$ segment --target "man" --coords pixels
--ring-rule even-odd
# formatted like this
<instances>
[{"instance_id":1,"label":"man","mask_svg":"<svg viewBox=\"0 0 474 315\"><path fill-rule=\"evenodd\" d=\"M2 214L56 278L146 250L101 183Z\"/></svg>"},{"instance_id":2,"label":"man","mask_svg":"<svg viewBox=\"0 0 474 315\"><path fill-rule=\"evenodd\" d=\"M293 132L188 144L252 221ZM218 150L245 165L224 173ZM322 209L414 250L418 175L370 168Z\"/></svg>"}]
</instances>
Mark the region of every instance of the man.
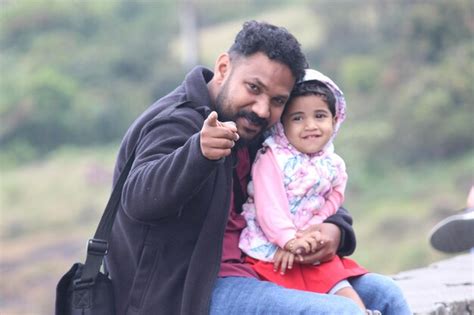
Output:
<instances>
[{"instance_id":1,"label":"man","mask_svg":"<svg viewBox=\"0 0 474 315\"><path fill-rule=\"evenodd\" d=\"M118 314L277 314L305 313L322 314L331 310L336 314L356 314L361 312L357 305L345 298L287 289L259 280L248 264L244 264L237 240L246 223L240 213L251 162L258 147L260 136L265 129L278 121L295 82L303 75L307 63L297 40L284 29L267 24L252 21L244 24L229 51L218 56L213 73L208 69L197 67L190 72L180 86L147 109L132 125L123 140L116 165L115 180L135 147L136 158L122 193L122 202L114 224L107 265L113 280ZM350 217L343 208L337 214L305 233L324 234L332 240L320 246L317 252L300 258L302 264L328 260L337 253L341 255L351 254L356 246ZM388 279L363 276L354 285L355 289L362 288L361 296L370 308L384 310L391 300L404 304L403 298ZM396 293L381 292L388 289Z\"/></svg>"}]
</instances>

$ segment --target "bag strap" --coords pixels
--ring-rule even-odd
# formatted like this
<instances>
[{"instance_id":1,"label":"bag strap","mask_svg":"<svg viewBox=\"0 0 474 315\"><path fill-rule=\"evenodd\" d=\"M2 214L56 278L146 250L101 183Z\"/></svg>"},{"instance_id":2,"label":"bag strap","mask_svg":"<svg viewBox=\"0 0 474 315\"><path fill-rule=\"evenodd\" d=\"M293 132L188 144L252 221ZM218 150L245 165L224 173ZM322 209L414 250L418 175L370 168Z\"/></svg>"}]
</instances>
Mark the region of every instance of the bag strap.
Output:
<instances>
[{"instance_id":1,"label":"bag strap","mask_svg":"<svg viewBox=\"0 0 474 315\"><path fill-rule=\"evenodd\" d=\"M109 237L120 203L122 190L135 158L136 149L139 142L137 141L131 155L127 161L114 187L98 226L93 238L88 241L87 252L87 256L82 273L81 278L74 281L74 288L77 289L85 288L93 285L98 274L103 261L104 256L107 254Z\"/></svg>"}]
</instances>

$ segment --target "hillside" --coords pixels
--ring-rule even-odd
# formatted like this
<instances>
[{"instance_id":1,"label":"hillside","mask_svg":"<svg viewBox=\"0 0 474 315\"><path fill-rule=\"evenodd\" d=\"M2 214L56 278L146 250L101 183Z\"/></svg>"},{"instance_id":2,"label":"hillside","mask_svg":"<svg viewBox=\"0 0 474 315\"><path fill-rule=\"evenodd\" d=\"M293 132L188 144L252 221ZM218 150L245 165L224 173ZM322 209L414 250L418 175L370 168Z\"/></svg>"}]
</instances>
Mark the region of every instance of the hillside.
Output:
<instances>
[{"instance_id":1,"label":"hillside","mask_svg":"<svg viewBox=\"0 0 474 315\"><path fill-rule=\"evenodd\" d=\"M63 149L53 153L46 160L23 167L2 172L2 180L0 184L0 202L2 206L1 235L1 257L0 270L2 277L0 314L51 314L54 297L54 287L60 276L74 262L84 259L86 240L92 236L108 197L116 146L102 148L79 149L75 148ZM357 191L349 181L346 205L353 214L358 240L358 248L354 258L373 271L388 274L425 265L444 257L429 247L427 240L428 232L435 222L454 210L462 207L467 191L458 191L456 186L466 186L472 178L466 171L474 169L472 154L457 160L428 164L416 168L387 171L387 175L372 180L371 184Z\"/></svg>"}]
</instances>

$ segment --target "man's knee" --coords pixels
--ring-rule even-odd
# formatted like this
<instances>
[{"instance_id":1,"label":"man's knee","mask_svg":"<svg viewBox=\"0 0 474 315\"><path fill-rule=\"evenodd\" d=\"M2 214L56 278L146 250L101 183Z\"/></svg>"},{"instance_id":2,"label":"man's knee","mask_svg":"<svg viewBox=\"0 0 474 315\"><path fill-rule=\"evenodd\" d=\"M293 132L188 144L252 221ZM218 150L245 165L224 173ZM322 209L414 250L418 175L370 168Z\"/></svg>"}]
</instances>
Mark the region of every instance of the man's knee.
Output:
<instances>
[{"instance_id":1,"label":"man's knee","mask_svg":"<svg viewBox=\"0 0 474 315\"><path fill-rule=\"evenodd\" d=\"M376 274L370 274L377 280L373 282L375 286L376 285L377 290L379 290L381 294L383 294L387 296L387 298L394 299L398 299L402 296L402 292L400 288L396 282L391 278L387 276Z\"/></svg>"},{"instance_id":2,"label":"man's knee","mask_svg":"<svg viewBox=\"0 0 474 315\"><path fill-rule=\"evenodd\" d=\"M355 302L348 298L331 294L320 294L295 290L288 290L292 291L283 298L282 310L281 314L334 314L351 315L364 314L359 306Z\"/></svg>"},{"instance_id":3,"label":"man's knee","mask_svg":"<svg viewBox=\"0 0 474 315\"><path fill-rule=\"evenodd\" d=\"M382 275L373 273L369 273L359 277L356 277L350 280L350 283L354 286L359 290L365 288L371 291L376 291L380 293L380 294L384 294L388 291L394 291L396 292L400 290L398 286L395 281L391 278L387 276Z\"/></svg>"},{"instance_id":4,"label":"man's knee","mask_svg":"<svg viewBox=\"0 0 474 315\"><path fill-rule=\"evenodd\" d=\"M235 278L219 279L218 281L211 302L211 315L248 314L309 314L313 315L322 314L339 314L346 315L363 314L360 308L350 299L336 295L320 294L305 291L286 289L269 282L257 281L250 279Z\"/></svg>"},{"instance_id":5,"label":"man's knee","mask_svg":"<svg viewBox=\"0 0 474 315\"><path fill-rule=\"evenodd\" d=\"M410 313L408 304L407 303L400 288L392 278L377 274L370 273L363 276L351 279L350 282L361 297L367 308L381 311L384 314L406 314Z\"/></svg>"}]
</instances>

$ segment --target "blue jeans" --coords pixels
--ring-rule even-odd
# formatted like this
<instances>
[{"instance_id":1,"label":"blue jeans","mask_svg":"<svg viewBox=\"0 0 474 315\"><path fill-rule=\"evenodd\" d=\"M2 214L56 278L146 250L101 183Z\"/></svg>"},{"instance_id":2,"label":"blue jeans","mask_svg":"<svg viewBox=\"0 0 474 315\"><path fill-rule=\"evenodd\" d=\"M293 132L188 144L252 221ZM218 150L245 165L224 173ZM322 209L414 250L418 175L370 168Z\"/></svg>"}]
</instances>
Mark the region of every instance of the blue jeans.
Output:
<instances>
[{"instance_id":1,"label":"blue jeans","mask_svg":"<svg viewBox=\"0 0 474 315\"><path fill-rule=\"evenodd\" d=\"M283 288L272 283L251 278L237 277L217 278L211 300L210 315L225 315L280 314L284 315L291 314L304 314L321 315L325 314L356 315L365 313L351 300L341 296L308 292ZM405 315L412 314L400 289L390 278L372 273L348 280L358 293L368 309L381 311L383 315Z\"/></svg>"}]
</instances>

